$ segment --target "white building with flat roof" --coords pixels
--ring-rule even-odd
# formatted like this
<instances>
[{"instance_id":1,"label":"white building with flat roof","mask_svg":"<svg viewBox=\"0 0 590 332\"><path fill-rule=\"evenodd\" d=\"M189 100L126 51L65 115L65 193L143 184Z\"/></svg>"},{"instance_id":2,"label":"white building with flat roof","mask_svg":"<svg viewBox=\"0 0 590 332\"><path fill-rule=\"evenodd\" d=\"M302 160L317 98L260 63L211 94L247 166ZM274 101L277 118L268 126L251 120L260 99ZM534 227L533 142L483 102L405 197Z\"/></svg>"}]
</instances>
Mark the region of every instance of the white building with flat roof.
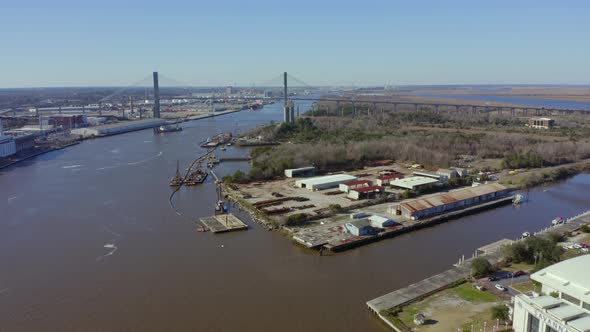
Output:
<instances>
[{"instance_id":1,"label":"white building with flat roof","mask_svg":"<svg viewBox=\"0 0 590 332\"><path fill-rule=\"evenodd\" d=\"M436 179L420 176L413 176L395 180L390 182L390 186L399 188L404 189L414 190L423 187L431 186L437 184L439 181Z\"/></svg>"},{"instance_id":2,"label":"white building with flat roof","mask_svg":"<svg viewBox=\"0 0 590 332\"><path fill-rule=\"evenodd\" d=\"M550 266L531 275L531 279L541 284L541 294L520 294L514 297L514 303L513 328L515 332L590 332L590 255L582 255Z\"/></svg>"},{"instance_id":3,"label":"white building with flat roof","mask_svg":"<svg viewBox=\"0 0 590 332\"><path fill-rule=\"evenodd\" d=\"M338 187L342 183L353 181L357 179L357 177L345 174L334 174L336 175L331 175L298 180L295 182L296 186L301 188L305 188L311 191L321 190L331 188Z\"/></svg>"}]
</instances>

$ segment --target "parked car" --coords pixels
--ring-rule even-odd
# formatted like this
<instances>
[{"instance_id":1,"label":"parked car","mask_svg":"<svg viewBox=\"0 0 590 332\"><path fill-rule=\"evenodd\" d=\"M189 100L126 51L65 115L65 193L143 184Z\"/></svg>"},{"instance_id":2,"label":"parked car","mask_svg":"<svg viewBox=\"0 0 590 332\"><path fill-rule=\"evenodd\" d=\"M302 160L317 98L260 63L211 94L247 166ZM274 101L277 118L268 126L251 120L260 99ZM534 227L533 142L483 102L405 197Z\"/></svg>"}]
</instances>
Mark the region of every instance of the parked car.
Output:
<instances>
[{"instance_id":1,"label":"parked car","mask_svg":"<svg viewBox=\"0 0 590 332\"><path fill-rule=\"evenodd\" d=\"M474 285L474 288L480 291L484 291L485 289L485 287L480 285Z\"/></svg>"},{"instance_id":2,"label":"parked car","mask_svg":"<svg viewBox=\"0 0 590 332\"><path fill-rule=\"evenodd\" d=\"M580 243L580 245L584 248L590 248L590 245L584 243Z\"/></svg>"},{"instance_id":3,"label":"parked car","mask_svg":"<svg viewBox=\"0 0 590 332\"><path fill-rule=\"evenodd\" d=\"M488 280L491 281L495 281L500 280L500 278L496 276L492 275L488 277Z\"/></svg>"},{"instance_id":4,"label":"parked car","mask_svg":"<svg viewBox=\"0 0 590 332\"><path fill-rule=\"evenodd\" d=\"M497 289L504 292L507 291L507 288L499 284L496 284L495 287Z\"/></svg>"},{"instance_id":5,"label":"parked car","mask_svg":"<svg viewBox=\"0 0 590 332\"><path fill-rule=\"evenodd\" d=\"M522 271L519 270L519 271L514 272L513 275L515 277L517 277L522 276L527 274L526 272Z\"/></svg>"},{"instance_id":6,"label":"parked car","mask_svg":"<svg viewBox=\"0 0 590 332\"><path fill-rule=\"evenodd\" d=\"M580 249L583 247L581 245L576 243L577 244L575 244L572 246L576 249Z\"/></svg>"}]
</instances>

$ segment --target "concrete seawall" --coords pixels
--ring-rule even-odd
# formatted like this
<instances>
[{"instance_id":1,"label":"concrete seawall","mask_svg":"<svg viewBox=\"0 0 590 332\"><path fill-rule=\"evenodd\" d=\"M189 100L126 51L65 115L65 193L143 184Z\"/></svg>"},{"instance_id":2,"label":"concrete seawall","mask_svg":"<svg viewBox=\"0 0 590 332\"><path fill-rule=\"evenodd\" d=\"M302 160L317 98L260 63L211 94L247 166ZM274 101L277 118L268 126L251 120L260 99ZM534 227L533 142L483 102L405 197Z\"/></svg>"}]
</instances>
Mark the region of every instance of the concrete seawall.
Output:
<instances>
[{"instance_id":1,"label":"concrete seawall","mask_svg":"<svg viewBox=\"0 0 590 332\"><path fill-rule=\"evenodd\" d=\"M451 284L461 279L470 277L470 272L471 260L476 257L484 257L494 264L503 258L501 246L497 246L495 251L479 256L475 253L473 257L469 259L461 261L452 268L448 270L405 287L386 294L366 302L367 307L382 320L395 330L400 332L385 316L381 315L381 311L403 306L418 301L447 287ZM582 225L590 223L590 210L567 219L566 223L555 226L548 227L534 234L538 236L547 236L551 233L557 232L565 234L579 229ZM485 247L491 247L491 244ZM520 238L518 241L524 240Z\"/></svg>"}]
</instances>

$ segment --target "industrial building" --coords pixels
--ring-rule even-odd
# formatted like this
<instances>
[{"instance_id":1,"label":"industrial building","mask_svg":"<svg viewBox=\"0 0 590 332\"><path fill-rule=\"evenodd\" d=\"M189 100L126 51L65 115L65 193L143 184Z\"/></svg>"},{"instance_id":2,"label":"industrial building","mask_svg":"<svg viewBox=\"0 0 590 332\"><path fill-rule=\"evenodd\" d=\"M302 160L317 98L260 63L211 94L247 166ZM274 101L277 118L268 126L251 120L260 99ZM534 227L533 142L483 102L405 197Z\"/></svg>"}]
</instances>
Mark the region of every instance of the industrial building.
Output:
<instances>
[{"instance_id":1,"label":"industrial building","mask_svg":"<svg viewBox=\"0 0 590 332\"><path fill-rule=\"evenodd\" d=\"M373 215L368 218L372 226L378 228L382 228L394 226L396 225L396 222L388 218L376 215Z\"/></svg>"},{"instance_id":2,"label":"industrial building","mask_svg":"<svg viewBox=\"0 0 590 332\"><path fill-rule=\"evenodd\" d=\"M314 191L327 189L337 187L342 183L353 181L357 179L355 176L344 174L338 174L334 175L331 175L306 179L297 180L295 184L300 188L305 188L311 191Z\"/></svg>"},{"instance_id":3,"label":"industrial building","mask_svg":"<svg viewBox=\"0 0 590 332\"><path fill-rule=\"evenodd\" d=\"M48 124L54 126L54 127L71 129L72 128L77 128L86 126L86 116L82 114L60 114L56 115L50 115L48 119Z\"/></svg>"},{"instance_id":4,"label":"industrial building","mask_svg":"<svg viewBox=\"0 0 590 332\"><path fill-rule=\"evenodd\" d=\"M555 125L555 121L553 119L544 117L538 118L540 117L533 117L535 118L530 118L528 121L528 126L533 128L542 129L550 129Z\"/></svg>"},{"instance_id":5,"label":"industrial building","mask_svg":"<svg viewBox=\"0 0 590 332\"><path fill-rule=\"evenodd\" d=\"M293 169L285 169L284 173L286 177L290 178L299 177L306 177L315 175L316 168L312 166L308 166L310 167L304 167Z\"/></svg>"},{"instance_id":6,"label":"industrial building","mask_svg":"<svg viewBox=\"0 0 590 332\"><path fill-rule=\"evenodd\" d=\"M14 142L15 140L16 149L16 153L18 153L25 150L31 149L35 147L35 135L29 134L20 134L22 135L13 136Z\"/></svg>"},{"instance_id":7,"label":"industrial building","mask_svg":"<svg viewBox=\"0 0 590 332\"><path fill-rule=\"evenodd\" d=\"M513 331L518 332L590 332L590 279L587 272L590 265L590 255L583 255L554 264L531 275L531 279L541 284L541 294L531 293L522 293L514 297L513 322Z\"/></svg>"},{"instance_id":8,"label":"industrial building","mask_svg":"<svg viewBox=\"0 0 590 332\"><path fill-rule=\"evenodd\" d=\"M2 158L10 156L16 153L16 145L15 141L12 137L4 135L2 120L0 120L0 158Z\"/></svg>"},{"instance_id":9,"label":"industrial building","mask_svg":"<svg viewBox=\"0 0 590 332\"><path fill-rule=\"evenodd\" d=\"M433 171L423 170L416 170L418 171L413 171L413 175L415 176L426 177L430 178L435 179L438 181L445 181L445 178L441 175Z\"/></svg>"},{"instance_id":10,"label":"industrial building","mask_svg":"<svg viewBox=\"0 0 590 332\"><path fill-rule=\"evenodd\" d=\"M143 119L145 120L129 121L121 122L92 127L74 129L70 132L74 135L78 135L82 137L93 137L113 135L127 132L139 130L156 127L164 124L167 122L165 120L155 119Z\"/></svg>"},{"instance_id":11,"label":"industrial building","mask_svg":"<svg viewBox=\"0 0 590 332\"><path fill-rule=\"evenodd\" d=\"M374 229L371 225L371 222L367 219L359 219L361 220L356 220L345 224L344 227L345 231L353 235L358 236L363 236L370 235L374 234L375 230Z\"/></svg>"},{"instance_id":12,"label":"industrial building","mask_svg":"<svg viewBox=\"0 0 590 332\"><path fill-rule=\"evenodd\" d=\"M431 217L455 210L473 206L500 198L504 196L509 192L505 186L495 183L465 188L448 192L429 195L419 198L405 201L399 204L390 206L390 213L396 215L400 215L408 219L414 220Z\"/></svg>"},{"instance_id":13,"label":"industrial building","mask_svg":"<svg viewBox=\"0 0 590 332\"><path fill-rule=\"evenodd\" d=\"M384 192L384 187L380 186L366 186L362 187L359 187L354 189L350 189L348 193L347 197L354 200L374 198L375 196Z\"/></svg>"},{"instance_id":14,"label":"industrial building","mask_svg":"<svg viewBox=\"0 0 590 332\"><path fill-rule=\"evenodd\" d=\"M348 182L343 183L339 185L339 190L347 194L350 190L355 189L372 186L372 182L371 180L361 179L363 180L359 180Z\"/></svg>"},{"instance_id":15,"label":"industrial building","mask_svg":"<svg viewBox=\"0 0 590 332\"><path fill-rule=\"evenodd\" d=\"M390 185L390 182L399 179L403 179L404 175L400 173L395 173L393 174L389 174L380 176L376 178L376 184L380 186L386 186Z\"/></svg>"},{"instance_id":16,"label":"industrial building","mask_svg":"<svg viewBox=\"0 0 590 332\"><path fill-rule=\"evenodd\" d=\"M415 190L428 187L431 187L440 182L436 179L426 177L418 176L406 177L408 178L397 179L393 181L390 181L390 186L402 189Z\"/></svg>"}]
</instances>

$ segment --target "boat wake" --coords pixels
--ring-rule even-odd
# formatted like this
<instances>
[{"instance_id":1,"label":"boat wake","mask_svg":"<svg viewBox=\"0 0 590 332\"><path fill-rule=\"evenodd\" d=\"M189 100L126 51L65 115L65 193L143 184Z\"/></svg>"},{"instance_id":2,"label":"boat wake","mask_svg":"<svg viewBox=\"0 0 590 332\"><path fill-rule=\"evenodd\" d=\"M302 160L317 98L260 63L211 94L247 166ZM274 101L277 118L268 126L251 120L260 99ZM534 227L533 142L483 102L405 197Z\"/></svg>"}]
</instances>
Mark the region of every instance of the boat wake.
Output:
<instances>
[{"instance_id":1,"label":"boat wake","mask_svg":"<svg viewBox=\"0 0 590 332\"><path fill-rule=\"evenodd\" d=\"M128 163L125 165L135 165L144 163L158 158L162 156L163 154L163 152L161 150L157 155L146 159L135 162Z\"/></svg>"},{"instance_id":2,"label":"boat wake","mask_svg":"<svg viewBox=\"0 0 590 332\"><path fill-rule=\"evenodd\" d=\"M120 164L109 166L102 167L95 169L98 171L103 170L112 169L124 166L131 166L140 164L148 162L156 159L162 156L164 152L160 151L159 153L154 156L141 160L133 162L126 163L124 164Z\"/></svg>"},{"instance_id":3,"label":"boat wake","mask_svg":"<svg viewBox=\"0 0 590 332\"><path fill-rule=\"evenodd\" d=\"M73 169L78 168L84 166L82 165L71 165L69 166L62 166L62 169Z\"/></svg>"},{"instance_id":4,"label":"boat wake","mask_svg":"<svg viewBox=\"0 0 590 332\"><path fill-rule=\"evenodd\" d=\"M102 247L109 249L111 249L109 252L104 255L98 257L97 260L100 260L109 256L113 255L118 249L118 247L114 244L112 244L108 243L110 244L106 244Z\"/></svg>"},{"instance_id":5,"label":"boat wake","mask_svg":"<svg viewBox=\"0 0 590 332\"><path fill-rule=\"evenodd\" d=\"M8 197L7 202L8 203L10 204L13 200L15 200L24 196L24 194L19 194L19 195L11 197Z\"/></svg>"}]
</instances>

